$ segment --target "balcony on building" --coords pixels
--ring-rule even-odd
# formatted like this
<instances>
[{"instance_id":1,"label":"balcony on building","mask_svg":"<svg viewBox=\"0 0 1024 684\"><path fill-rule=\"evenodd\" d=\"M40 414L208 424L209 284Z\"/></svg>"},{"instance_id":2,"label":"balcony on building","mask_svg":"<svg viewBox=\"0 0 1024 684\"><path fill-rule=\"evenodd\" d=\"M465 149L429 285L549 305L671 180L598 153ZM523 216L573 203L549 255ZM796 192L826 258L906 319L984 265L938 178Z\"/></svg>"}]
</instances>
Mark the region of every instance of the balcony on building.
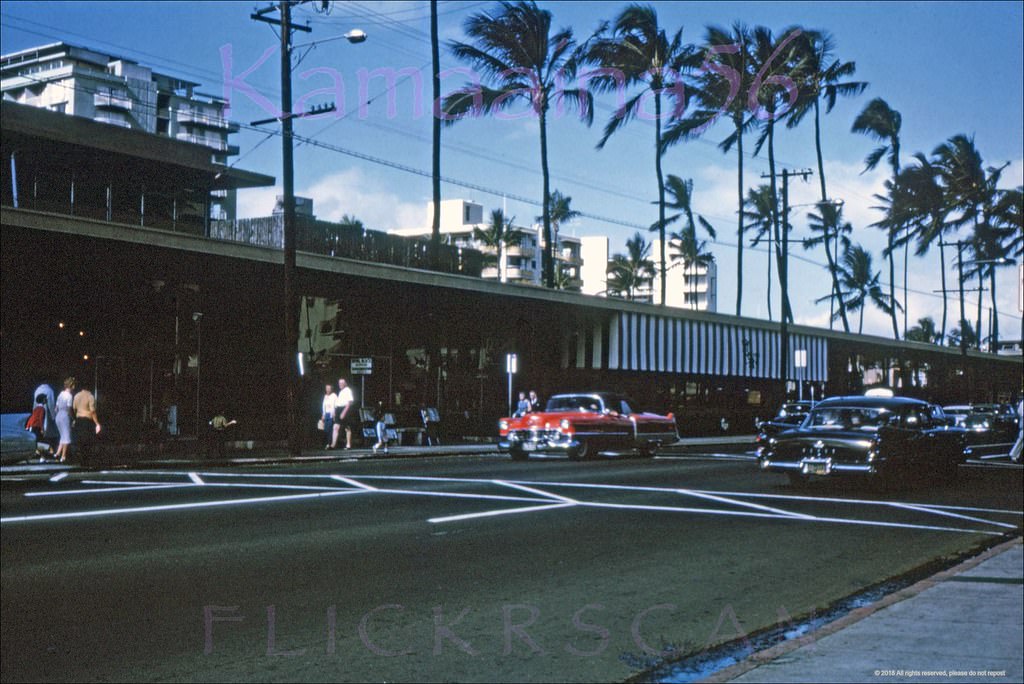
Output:
<instances>
[{"instance_id":1,"label":"balcony on building","mask_svg":"<svg viewBox=\"0 0 1024 684\"><path fill-rule=\"evenodd\" d=\"M133 108L133 100L125 94L108 92L106 93L98 92L93 94L93 105L98 110L111 110L127 112L131 112Z\"/></svg>"}]
</instances>

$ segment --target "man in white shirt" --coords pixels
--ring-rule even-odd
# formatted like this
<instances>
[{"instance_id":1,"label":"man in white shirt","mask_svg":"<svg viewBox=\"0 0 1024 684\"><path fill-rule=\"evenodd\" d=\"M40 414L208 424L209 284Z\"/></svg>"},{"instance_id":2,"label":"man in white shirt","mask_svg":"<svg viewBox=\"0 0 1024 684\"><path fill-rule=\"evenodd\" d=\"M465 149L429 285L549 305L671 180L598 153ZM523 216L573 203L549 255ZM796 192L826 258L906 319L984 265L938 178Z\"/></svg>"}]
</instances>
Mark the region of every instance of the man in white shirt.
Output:
<instances>
[{"instance_id":1,"label":"man in white shirt","mask_svg":"<svg viewBox=\"0 0 1024 684\"><path fill-rule=\"evenodd\" d=\"M323 431L326 439L324 450L329 449L335 440L333 428L335 410L337 399L337 395L333 389L333 385L327 384L325 387L325 393L322 406L322 413Z\"/></svg>"},{"instance_id":2,"label":"man in white shirt","mask_svg":"<svg viewBox=\"0 0 1024 684\"><path fill-rule=\"evenodd\" d=\"M353 425L358 425L359 419L352 390L348 386L345 378L339 378L338 383L339 390L335 406L335 419L333 429L333 437L331 447L336 448L341 427L345 428L346 444L345 449L352 449L352 439Z\"/></svg>"}]
</instances>

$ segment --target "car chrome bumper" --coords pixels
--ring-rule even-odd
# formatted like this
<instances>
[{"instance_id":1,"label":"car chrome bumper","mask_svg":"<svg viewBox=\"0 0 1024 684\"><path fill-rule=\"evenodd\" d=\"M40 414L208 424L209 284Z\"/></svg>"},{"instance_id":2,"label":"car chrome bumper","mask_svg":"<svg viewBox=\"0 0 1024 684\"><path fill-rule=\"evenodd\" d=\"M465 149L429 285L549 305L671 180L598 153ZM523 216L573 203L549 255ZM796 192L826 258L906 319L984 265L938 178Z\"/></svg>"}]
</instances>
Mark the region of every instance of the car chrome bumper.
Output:
<instances>
[{"instance_id":1,"label":"car chrome bumper","mask_svg":"<svg viewBox=\"0 0 1024 684\"><path fill-rule=\"evenodd\" d=\"M518 440L514 441L504 440L498 442L498 449L503 452L520 451L527 453L566 452L577 449L581 446L580 442L574 439L570 440L543 440Z\"/></svg>"},{"instance_id":2,"label":"car chrome bumper","mask_svg":"<svg viewBox=\"0 0 1024 684\"><path fill-rule=\"evenodd\" d=\"M760 469L779 472L798 472L804 475L825 475L848 473L857 473L871 475L878 473L876 464L864 464L836 462L828 458L805 458L798 461L784 461L761 458L759 461Z\"/></svg>"}]
</instances>

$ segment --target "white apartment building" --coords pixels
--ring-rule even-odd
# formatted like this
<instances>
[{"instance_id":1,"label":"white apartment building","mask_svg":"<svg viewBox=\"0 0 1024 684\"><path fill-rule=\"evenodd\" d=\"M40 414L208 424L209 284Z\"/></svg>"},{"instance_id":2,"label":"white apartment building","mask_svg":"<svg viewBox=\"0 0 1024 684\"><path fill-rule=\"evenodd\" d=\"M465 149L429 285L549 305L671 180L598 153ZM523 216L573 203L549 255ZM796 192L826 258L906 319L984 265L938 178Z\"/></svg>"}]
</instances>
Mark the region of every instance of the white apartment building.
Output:
<instances>
[{"instance_id":1,"label":"white apartment building","mask_svg":"<svg viewBox=\"0 0 1024 684\"><path fill-rule=\"evenodd\" d=\"M230 122L224 117L226 102L219 98L198 92L198 84L156 72L132 60L61 42L0 55L0 89L3 99L114 125L140 130L208 147L215 163L227 164L228 157L239 154L238 147L229 143L229 135L238 131L238 124ZM234 219L236 205L234 191L214 191L210 218L227 220Z\"/></svg>"},{"instance_id":2,"label":"white apartment building","mask_svg":"<svg viewBox=\"0 0 1024 684\"><path fill-rule=\"evenodd\" d=\"M543 281L542 252L543 248L542 226L535 224L529 227L513 226L524 235L518 243L502 246L500 264L483 269L483 277L511 283L541 285ZM469 200L455 199L441 201L440 231L442 241L447 244L475 249L487 254L497 255L499 250L495 247L482 244L475 237L475 230L487 230L490 220L490 213L485 211L482 205ZM556 268L564 274L565 289L580 289L583 260L581 254L581 238L562 234L556 236ZM394 230L394 234L410 237L430 238L430 226L423 228ZM428 224L433 211L433 204L429 203L427 212Z\"/></svg>"},{"instance_id":3,"label":"white apartment building","mask_svg":"<svg viewBox=\"0 0 1024 684\"><path fill-rule=\"evenodd\" d=\"M556 235L558 247L556 260L559 270L566 275L566 288L595 296L607 296L607 269L611 256L608 237L599 235L578 237L563 234ZM667 276L666 306L713 312L717 310L717 265L713 262L706 266L697 265L685 266L680 260L668 263ZM484 268L483 277L511 283L541 285L543 281L542 264L542 227L536 224L528 228L516 226L525 235L517 244L505 246L502 251L501 264ZM491 217L481 204L469 200L455 199L442 201L440 227L442 241L450 245L473 248L492 255L498 253L496 248L480 244L473 234L476 229L486 230ZM656 274L650 289L636 294L636 300L660 304L660 273L656 267ZM409 237L430 238L430 228L399 229L392 233ZM660 241L653 240L649 257L656 263ZM432 213L432 203L428 207L427 224Z\"/></svg>"},{"instance_id":4,"label":"white apartment building","mask_svg":"<svg viewBox=\"0 0 1024 684\"><path fill-rule=\"evenodd\" d=\"M668 260L666 267L666 305L684 309L717 312L717 263L713 261L707 265L692 264L687 266L680 260L673 260L672 255L675 250L669 245L666 255ZM656 304L661 304L660 240L654 239L651 243L650 259L655 263L655 274L651 288L651 301Z\"/></svg>"}]
</instances>

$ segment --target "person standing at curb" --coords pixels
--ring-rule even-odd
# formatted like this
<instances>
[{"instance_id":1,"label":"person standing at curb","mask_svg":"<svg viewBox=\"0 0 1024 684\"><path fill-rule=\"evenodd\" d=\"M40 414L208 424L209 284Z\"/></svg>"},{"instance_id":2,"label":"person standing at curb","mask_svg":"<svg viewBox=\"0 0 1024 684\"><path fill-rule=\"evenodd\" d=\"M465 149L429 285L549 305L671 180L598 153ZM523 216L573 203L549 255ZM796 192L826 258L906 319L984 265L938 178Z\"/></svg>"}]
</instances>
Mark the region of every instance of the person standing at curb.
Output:
<instances>
[{"instance_id":1,"label":"person standing at curb","mask_svg":"<svg viewBox=\"0 0 1024 684\"><path fill-rule=\"evenodd\" d=\"M75 377L67 377L64 382L64 388L57 398L55 409L55 420L59 433L59 443L55 456L59 462L66 462L70 445L72 440L73 404L73 393L76 382Z\"/></svg>"},{"instance_id":2,"label":"person standing at curb","mask_svg":"<svg viewBox=\"0 0 1024 684\"><path fill-rule=\"evenodd\" d=\"M351 449L353 425L358 423L357 412L353 392L348 386L345 378L339 378L338 383L339 390L335 406L335 423L333 427L333 436L331 448L336 448L340 431L343 426L345 432L346 449Z\"/></svg>"},{"instance_id":3,"label":"person standing at curb","mask_svg":"<svg viewBox=\"0 0 1024 684\"><path fill-rule=\"evenodd\" d=\"M79 460L82 465L87 465L95 458L97 436L101 433L101 428L96 411L96 404L94 395L87 388L83 388L74 396L73 405L75 418L74 427L74 439L79 455Z\"/></svg>"},{"instance_id":4,"label":"person standing at curb","mask_svg":"<svg viewBox=\"0 0 1024 684\"><path fill-rule=\"evenodd\" d=\"M336 442L336 437L333 429L337 395L334 391L332 384L325 384L325 393L322 404L322 413L320 423L320 427L325 436L325 444L324 449L326 450L332 447L332 442Z\"/></svg>"}]
</instances>

